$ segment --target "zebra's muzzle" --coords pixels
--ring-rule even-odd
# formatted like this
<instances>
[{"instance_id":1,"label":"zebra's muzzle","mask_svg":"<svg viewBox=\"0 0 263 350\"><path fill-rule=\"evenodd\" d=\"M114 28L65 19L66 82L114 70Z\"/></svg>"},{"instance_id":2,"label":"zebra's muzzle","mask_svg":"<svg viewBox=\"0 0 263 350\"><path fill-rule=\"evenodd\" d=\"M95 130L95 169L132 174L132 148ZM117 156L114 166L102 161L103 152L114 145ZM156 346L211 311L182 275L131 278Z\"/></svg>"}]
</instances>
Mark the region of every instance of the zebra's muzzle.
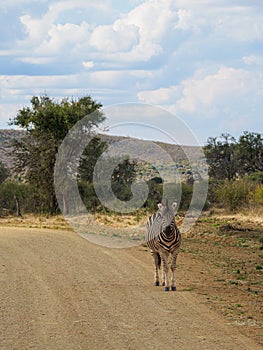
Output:
<instances>
[{"instance_id":1,"label":"zebra's muzzle","mask_svg":"<svg viewBox=\"0 0 263 350\"><path fill-rule=\"evenodd\" d=\"M173 234L173 230L172 230L171 226L167 226L164 231L165 235L167 236L171 236Z\"/></svg>"}]
</instances>

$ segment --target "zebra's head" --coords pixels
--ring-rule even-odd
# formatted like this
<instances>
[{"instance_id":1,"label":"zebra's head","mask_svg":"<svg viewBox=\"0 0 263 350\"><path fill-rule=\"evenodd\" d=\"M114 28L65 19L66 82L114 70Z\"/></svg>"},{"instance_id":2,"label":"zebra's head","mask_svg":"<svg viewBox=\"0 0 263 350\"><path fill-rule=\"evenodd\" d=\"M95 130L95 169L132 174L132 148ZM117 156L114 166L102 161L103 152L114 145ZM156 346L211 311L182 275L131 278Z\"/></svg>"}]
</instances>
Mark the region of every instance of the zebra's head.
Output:
<instances>
[{"instance_id":1,"label":"zebra's head","mask_svg":"<svg viewBox=\"0 0 263 350\"><path fill-rule=\"evenodd\" d=\"M177 202L173 202L171 206L169 204L167 200L166 203L166 204L159 203L158 206L159 210L157 211L161 214L162 220L162 231L169 231L169 228L171 224L174 220L175 216L175 210L177 206Z\"/></svg>"}]
</instances>

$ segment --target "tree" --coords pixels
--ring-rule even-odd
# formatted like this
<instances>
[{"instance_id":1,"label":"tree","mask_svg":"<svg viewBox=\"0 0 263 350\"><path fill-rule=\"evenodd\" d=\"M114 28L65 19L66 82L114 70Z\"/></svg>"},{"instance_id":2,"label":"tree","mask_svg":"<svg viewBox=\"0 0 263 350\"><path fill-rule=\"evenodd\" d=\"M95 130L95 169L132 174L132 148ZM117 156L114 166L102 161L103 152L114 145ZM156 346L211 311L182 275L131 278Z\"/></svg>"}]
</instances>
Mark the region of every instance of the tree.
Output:
<instances>
[{"instance_id":1,"label":"tree","mask_svg":"<svg viewBox=\"0 0 263 350\"><path fill-rule=\"evenodd\" d=\"M208 139L207 143L204 147L204 151L209 165L209 176L218 179L223 179L227 178L229 180L233 179L236 177L238 169L237 165L236 150L237 145L235 138L228 134L222 134L219 141L217 137L213 138L212 137Z\"/></svg>"},{"instance_id":2,"label":"tree","mask_svg":"<svg viewBox=\"0 0 263 350\"><path fill-rule=\"evenodd\" d=\"M238 165L238 171L240 175L248 175L257 172L263 171L263 139L262 135L258 133L246 131L240 136L237 149Z\"/></svg>"},{"instance_id":3,"label":"tree","mask_svg":"<svg viewBox=\"0 0 263 350\"><path fill-rule=\"evenodd\" d=\"M245 175L249 175L258 172L263 172L263 136L259 133L245 131L239 138L238 143L230 134L222 134L219 141L217 138L209 138L207 144L204 148L204 151L209 164L209 175L215 179L226 179L231 180Z\"/></svg>"},{"instance_id":4,"label":"tree","mask_svg":"<svg viewBox=\"0 0 263 350\"><path fill-rule=\"evenodd\" d=\"M103 141L97 136L91 140L89 144L85 149L80 160L79 170L78 173L79 179L86 182L91 183L93 182L93 174L94 168L98 159L107 148L107 143Z\"/></svg>"},{"instance_id":5,"label":"tree","mask_svg":"<svg viewBox=\"0 0 263 350\"><path fill-rule=\"evenodd\" d=\"M45 95L38 97L34 96L31 100L31 107L25 107L19 110L16 116L11 120L10 124L14 125L26 130L25 136L20 140L14 140L12 154L15 163L14 167L14 171L19 174L23 174L26 181L37 188L42 201L45 205L46 210L52 213L56 212L57 208L57 204L53 181L54 167L59 146L69 131L78 121L87 115L86 132L91 132L91 130L106 119L101 110L102 105L94 100L88 95L77 100L73 99L70 100L66 98L61 101L56 101Z\"/></svg>"},{"instance_id":6,"label":"tree","mask_svg":"<svg viewBox=\"0 0 263 350\"><path fill-rule=\"evenodd\" d=\"M132 184L136 177L136 170L137 162L134 160L130 160L129 158L125 158L127 159L120 160L120 162L113 172L111 182L113 191L120 200L125 201L130 200L132 196L131 187Z\"/></svg>"},{"instance_id":7,"label":"tree","mask_svg":"<svg viewBox=\"0 0 263 350\"><path fill-rule=\"evenodd\" d=\"M124 155L120 156L112 154L105 152L102 161L99 166L95 170L95 183L96 191L98 191L104 196L108 196L108 194L111 199L111 190L115 197L124 202L128 201L132 198L131 185L135 181L137 174L137 161L133 159L130 159L128 155Z\"/></svg>"}]
</instances>

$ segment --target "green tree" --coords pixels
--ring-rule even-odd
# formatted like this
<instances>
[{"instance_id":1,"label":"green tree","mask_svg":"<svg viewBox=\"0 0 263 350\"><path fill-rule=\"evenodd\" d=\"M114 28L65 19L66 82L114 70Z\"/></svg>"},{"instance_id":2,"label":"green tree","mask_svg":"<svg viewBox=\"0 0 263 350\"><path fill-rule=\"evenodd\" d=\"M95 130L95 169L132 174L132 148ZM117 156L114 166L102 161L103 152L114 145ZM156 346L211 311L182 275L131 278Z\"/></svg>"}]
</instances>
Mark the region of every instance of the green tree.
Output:
<instances>
[{"instance_id":1,"label":"green tree","mask_svg":"<svg viewBox=\"0 0 263 350\"><path fill-rule=\"evenodd\" d=\"M239 176L249 175L254 173L263 171L263 138L261 134L252 132L245 131L239 138L238 143L230 134L222 134L219 139L217 138L209 138L204 148L204 150L209 166L209 176L217 180L226 179L231 180Z\"/></svg>"},{"instance_id":2,"label":"green tree","mask_svg":"<svg viewBox=\"0 0 263 350\"><path fill-rule=\"evenodd\" d=\"M217 137L208 139L207 143L204 148L205 155L209 165L209 176L213 178L218 180L222 179L226 179L230 180L235 178L238 172L236 152L237 144L235 138L228 134L222 134L219 139Z\"/></svg>"},{"instance_id":3,"label":"green tree","mask_svg":"<svg viewBox=\"0 0 263 350\"><path fill-rule=\"evenodd\" d=\"M94 168L98 159L107 148L107 143L103 141L97 136L91 140L89 144L85 149L80 160L80 163L78 173L79 179L86 182L91 183L93 182L93 174Z\"/></svg>"},{"instance_id":4,"label":"green tree","mask_svg":"<svg viewBox=\"0 0 263 350\"><path fill-rule=\"evenodd\" d=\"M117 197L118 198L123 201L126 201L131 199L132 195L131 189L131 185L135 179L136 177L136 167L137 163L135 160L131 160L127 158L121 161L115 169L112 175L111 184L112 182L112 188Z\"/></svg>"},{"instance_id":5,"label":"green tree","mask_svg":"<svg viewBox=\"0 0 263 350\"><path fill-rule=\"evenodd\" d=\"M101 110L102 105L94 100L90 96L86 96L79 99L64 99L61 101L57 101L45 95L38 97L34 96L31 100L31 106L20 109L15 117L11 120L10 124L14 125L26 130L25 136L20 140L14 140L12 154L15 164L14 169L17 174L23 174L26 181L37 188L42 203L47 211L54 213L57 209L57 204L53 181L54 167L59 146L69 131L78 121L87 115L87 123L85 124L86 132L90 134L93 129L106 119Z\"/></svg>"},{"instance_id":6,"label":"green tree","mask_svg":"<svg viewBox=\"0 0 263 350\"><path fill-rule=\"evenodd\" d=\"M238 171L240 175L248 175L257 172L263 172L263 139L262 135L258 133L246 131L240 136L237 149L238 165Z\"/></svg>"}]
</instances>

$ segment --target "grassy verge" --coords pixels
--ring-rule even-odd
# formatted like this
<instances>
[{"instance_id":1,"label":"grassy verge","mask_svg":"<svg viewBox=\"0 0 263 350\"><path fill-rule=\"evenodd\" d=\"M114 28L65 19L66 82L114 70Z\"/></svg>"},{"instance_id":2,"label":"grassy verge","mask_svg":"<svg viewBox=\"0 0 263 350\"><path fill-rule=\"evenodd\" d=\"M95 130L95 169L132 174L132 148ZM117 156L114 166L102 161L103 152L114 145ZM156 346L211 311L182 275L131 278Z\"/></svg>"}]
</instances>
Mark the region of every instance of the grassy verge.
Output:
<instances>
[{"instance_id":1,"label":"grassy verge","mask_svg":"<svg viewBox=\"0 0 263 350\"><path fill-rule=\"evenodd\" d=\"M220 312L229 322L238 326L246 334L254 338L261 344L263 344L263 334L262 330L263 322L263 230L262 219L257 217L247 216L243 214L234 215L230 215L221 212L220 214L201 217L182 244L182 252L193 262L191 266L182 264L181 268L186 276L189 271L189 280L183 281L185 290L193 291L200 296L204 303L208 304L213 309Z\"/></svg>"}]
</instances>

